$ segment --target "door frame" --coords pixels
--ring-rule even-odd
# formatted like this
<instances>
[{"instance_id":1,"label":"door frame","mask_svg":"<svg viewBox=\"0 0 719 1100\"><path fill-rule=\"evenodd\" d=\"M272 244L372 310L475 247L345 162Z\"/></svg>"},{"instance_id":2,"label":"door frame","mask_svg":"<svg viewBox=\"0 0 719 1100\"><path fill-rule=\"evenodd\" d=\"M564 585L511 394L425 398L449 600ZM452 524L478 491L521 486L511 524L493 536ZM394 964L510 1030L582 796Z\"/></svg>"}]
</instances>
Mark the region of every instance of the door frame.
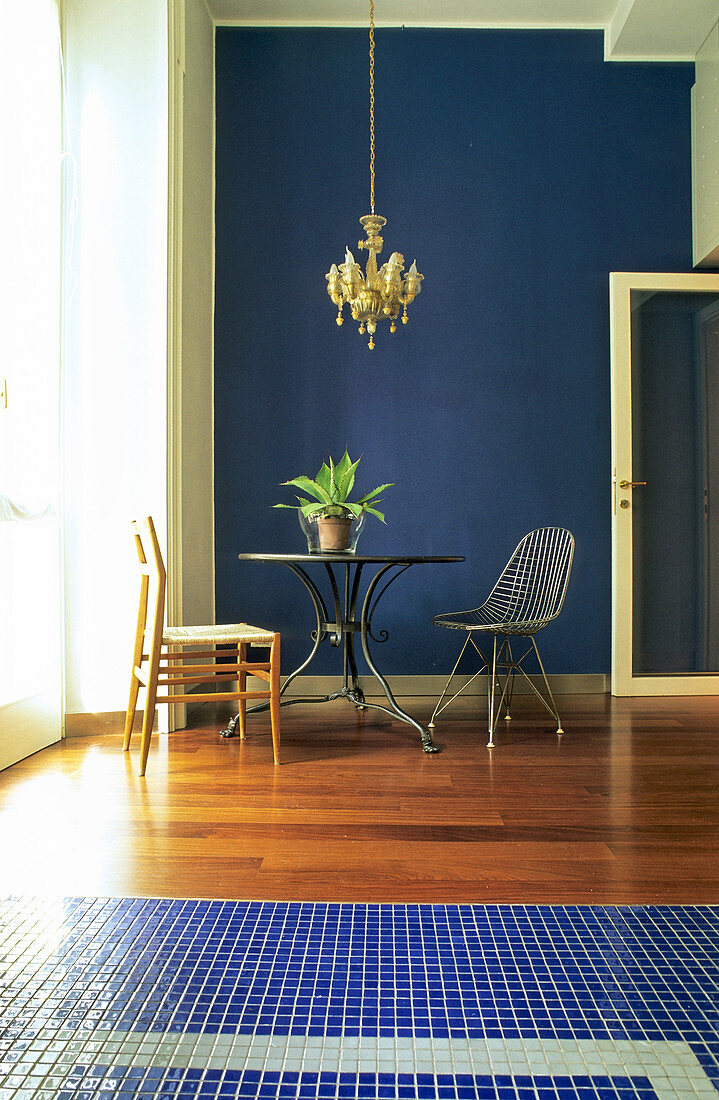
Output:
<instances>
[{"instance_id":1,"label":"door frame","mask_svg":"<svg viewBox=\"0 0 719 1100\"><path fill-rule=\"evenodd\" d=\"M710 292L719 295L719 275L707 273L650 273L612 272L610 277L611 405L612 537L612 645L611 694L617 696L670 696L719 694L719 673L634 676L632 671L633 595L632 557L633 549L631 515L632 489L620 489L620 480L632 481L631 324L631 295L633 291ZM619 508L622 497L629 500L629 508Z\"/></svg>"}]
</instances>

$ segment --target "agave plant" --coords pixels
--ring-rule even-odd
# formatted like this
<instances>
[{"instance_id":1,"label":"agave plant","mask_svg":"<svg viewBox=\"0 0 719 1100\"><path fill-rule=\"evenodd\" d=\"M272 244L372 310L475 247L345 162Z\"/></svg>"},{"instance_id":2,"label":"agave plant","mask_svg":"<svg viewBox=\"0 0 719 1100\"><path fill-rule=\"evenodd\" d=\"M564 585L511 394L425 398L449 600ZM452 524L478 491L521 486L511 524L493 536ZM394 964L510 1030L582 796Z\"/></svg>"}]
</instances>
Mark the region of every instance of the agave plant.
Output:
<instances>
[{"instance_id":1,"label":"agave plant","mask_svg":"<svg viewBox=\"0 0 719 1100\"><path fill-rule=\"evenodd\" d=\"M362 456L353 462L346 450L340 461L336 463L329 456L329 464L324 462L314 479L303 474L281 484L295 488L305 495L297 495L298 505L278 504L274 507L298 509L305 517L315 514L330 516L358 517L365 512L374 515L384 523L386 517L375 507L381 500L381 494L395 483L387 483L377 487L353 501L348 498L354 487L356 471Z\"/></svg>"}]
</instances>

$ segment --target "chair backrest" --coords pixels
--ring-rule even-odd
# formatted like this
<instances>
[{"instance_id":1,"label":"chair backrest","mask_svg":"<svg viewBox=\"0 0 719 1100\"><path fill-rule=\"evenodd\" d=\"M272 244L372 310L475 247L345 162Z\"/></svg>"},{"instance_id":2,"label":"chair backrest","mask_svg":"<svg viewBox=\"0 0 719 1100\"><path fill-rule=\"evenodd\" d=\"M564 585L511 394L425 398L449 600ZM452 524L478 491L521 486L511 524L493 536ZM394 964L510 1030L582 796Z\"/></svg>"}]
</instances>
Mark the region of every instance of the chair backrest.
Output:
<instances>
[{"instance_id":1,"label":"chair backrest","mask_svg":"<svg viewBox=\"0 0 719 1100\"><path fill-rule=\"evenodd\" d=\"M141 576L141 582L137 629L137 638L144 637L147 628L151 627L153 644L162 637L163 632L166 592L166 571L152 517L148 516L142 523L132 520L131 529L135 544ZM153 606L149 607L151 586L152 586Z\"/></svg>"},{"instance_id":2,"label":"chair backrest","mask_svg":"<svg viewBox=\"0 0 719 1100\"><path fill-rule=\"evenodd\" d=\"M575 541L572 533L563 528L547 527L529 532L519 543L484 606L505 623L537 623L537 629L555 619L562 608L571 570Z\"/></svg>"}]
</instances>

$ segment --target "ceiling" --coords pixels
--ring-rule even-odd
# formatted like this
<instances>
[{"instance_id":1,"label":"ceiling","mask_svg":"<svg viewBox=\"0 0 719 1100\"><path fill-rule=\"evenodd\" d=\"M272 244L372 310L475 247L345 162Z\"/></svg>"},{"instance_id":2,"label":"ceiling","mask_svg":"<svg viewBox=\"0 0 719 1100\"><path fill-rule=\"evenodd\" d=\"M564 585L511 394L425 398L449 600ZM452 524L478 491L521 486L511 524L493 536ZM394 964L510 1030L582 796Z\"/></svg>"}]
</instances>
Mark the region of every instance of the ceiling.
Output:
<instances>
[{"instance_id":1,"label":"ceiling","mask_svg":"<svg viewBox=\"0 0 719 1100\"><path fill-rule=\"evenodd\" d=\"M376 0L376 26L495 28L599 29L604 31L606 60L692 60L719 18L719 0ZM368 22L368 3L364 0L349 0L341 4L336 0L206 0L211 14L216 23L251 26L365 26Z\"/></svg>"}]
</instances>

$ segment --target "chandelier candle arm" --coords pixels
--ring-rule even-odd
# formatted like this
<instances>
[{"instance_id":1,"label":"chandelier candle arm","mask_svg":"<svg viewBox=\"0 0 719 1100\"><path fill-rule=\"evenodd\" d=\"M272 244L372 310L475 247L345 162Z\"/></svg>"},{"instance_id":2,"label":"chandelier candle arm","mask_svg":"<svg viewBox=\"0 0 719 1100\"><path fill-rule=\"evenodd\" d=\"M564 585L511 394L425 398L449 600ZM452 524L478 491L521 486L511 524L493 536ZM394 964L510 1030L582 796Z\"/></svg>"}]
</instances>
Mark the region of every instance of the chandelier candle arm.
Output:
<instances>
[{"instance_id":1,"label":"chandelier candle arm","mask_svg":"<svg viewBox=\"0 0 719 1100\"><path fill-rule=\"evenodd\" d=\"M370 0L370 203L371 213L359 219L367 238L358 242L358 248L367 250L368 256L365 275L347 246L345 260L339 266L333 262L326 276L328 295L338 310L336 322L339 327L343 324L343 307L348 304L353 320L359 321L359 334L369 333L369 348L374 349L374 335L378 322L386 318L390 319L390 332L396 332L396 321L402 309L402 323L408 323L407 307L420 292L423 275L418 272L415 260L408 270L404 273L404 256L394 251L387 262L377 269L377 255L382 251L384 241L380 233L387 219L375 213L375 137L374 114L374 0Z\"/></svg>"}]
</instances>

